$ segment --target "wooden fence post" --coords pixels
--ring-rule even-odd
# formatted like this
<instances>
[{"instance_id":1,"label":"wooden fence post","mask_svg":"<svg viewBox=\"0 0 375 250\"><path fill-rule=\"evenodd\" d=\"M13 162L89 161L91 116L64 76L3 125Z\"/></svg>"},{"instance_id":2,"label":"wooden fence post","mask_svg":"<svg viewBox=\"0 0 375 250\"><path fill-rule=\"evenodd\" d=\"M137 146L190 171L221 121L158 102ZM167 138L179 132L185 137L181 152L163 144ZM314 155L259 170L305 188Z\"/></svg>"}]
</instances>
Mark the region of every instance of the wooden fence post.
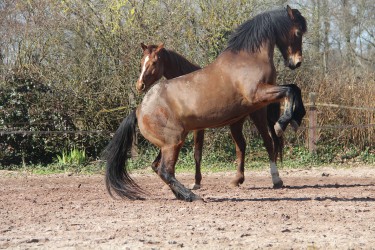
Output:
<instances>
[{"instance_id":1,"label":"wooden fence post","mask_svg":"<svg viewBox=\"0 0 375 250\"><path fill-rule=\"evenodd\" d=\"M314 92L310 92L309 95L310 102L309 113L309 120L308 139L308 145L309 151L311 154L315 154L316 152L317 132L317 108L315 102L316 104L316 93Z\"/></svg>"}]
</instances>

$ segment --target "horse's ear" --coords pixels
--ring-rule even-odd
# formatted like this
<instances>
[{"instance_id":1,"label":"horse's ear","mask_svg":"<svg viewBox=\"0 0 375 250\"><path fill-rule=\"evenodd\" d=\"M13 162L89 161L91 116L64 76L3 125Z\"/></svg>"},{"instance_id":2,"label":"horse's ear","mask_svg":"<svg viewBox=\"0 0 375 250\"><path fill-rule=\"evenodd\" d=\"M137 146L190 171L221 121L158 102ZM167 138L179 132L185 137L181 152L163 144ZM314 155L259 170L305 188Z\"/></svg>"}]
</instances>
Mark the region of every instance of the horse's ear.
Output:
<instances>
[{"instance_id":1,"label":"horse's ear","mask_svg":"<svg viewBox=\"0 0 375 250\"><path fill-rule=\"evenodd\" d=\"M156 49L156 53L157 53L164 48L164 43L160 43Z\"/></svg>"},{"instance_id":2,"label":"horse's ear","mask_svg":"<svg viewBox=\"0 0 375 250\"><path fill-rule=\"evenodd\" d=\"M148 47L149 46L145 45L142 41L141 46L143 51L145 51Z\"/></svg>"},{"instance_id":3,"label":"horse's ear","mask_svg":"<svg viewBox=\"0 0 375 250\"><path fill-rule=\"evenodd\" d=\"M288 17L289 16L291 20L294 20L294 16L293 11L288 4L286 8L287 8Z\"/></svg>"}]
</instances>

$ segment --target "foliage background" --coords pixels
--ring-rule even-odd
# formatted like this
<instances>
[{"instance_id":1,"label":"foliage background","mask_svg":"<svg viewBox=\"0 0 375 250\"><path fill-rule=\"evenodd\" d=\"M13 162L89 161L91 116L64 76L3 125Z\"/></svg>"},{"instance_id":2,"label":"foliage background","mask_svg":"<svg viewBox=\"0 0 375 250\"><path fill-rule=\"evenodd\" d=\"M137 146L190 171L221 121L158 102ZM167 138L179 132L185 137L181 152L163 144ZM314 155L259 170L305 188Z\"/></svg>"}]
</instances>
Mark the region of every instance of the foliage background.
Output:
<instances>
[{"instance_id":1,"label":"foliage background","mask_svg":"<svg viewBox=\"0 0 375 250\"><path fill-rule=\"evenodd\" d=\"M168 49L173 49L203 67L213 61L225 46L230 32L244 21L265 10L289 5L299 9L308 20L309 31L304 40L304 64L299 70L292 71L284 67L280 55L276 53L276 60L278 71L278 83L296 83L302 88L304 101L308 104L308 93L313 91L318 94L318 102L363 107L375 107L375 7L372 0L257 1L227 0L138 0L1 0L0 8L0 165L5 166L24 163L51 163L59 153L76 147L84 150L91 160L96 160L122 120L143 98L136 93L134 86L139 73L141 53L140 42L148 44L163 42ZM318 156L321 160L329 162L374 154L375 128L375 112L319 108L319 126L362 125L373 124L369 126L348 128L336 127L319 131ZM234 158L234 147L226 127L207 131L203 156L213 161L232 162ZM305 151L306 130L302 129L298 134L287 133L286 156L292 159L297 158ZM267 163L267 158L257 133L250 122L244 127L252 159L262 159ZM140 136L138 142L139 155L146 155L148 164L155 150ZM191 158L191 136L182 153ZM102 112L118 108L123 107L113 112Z\"/></svg>"}]
</instances>

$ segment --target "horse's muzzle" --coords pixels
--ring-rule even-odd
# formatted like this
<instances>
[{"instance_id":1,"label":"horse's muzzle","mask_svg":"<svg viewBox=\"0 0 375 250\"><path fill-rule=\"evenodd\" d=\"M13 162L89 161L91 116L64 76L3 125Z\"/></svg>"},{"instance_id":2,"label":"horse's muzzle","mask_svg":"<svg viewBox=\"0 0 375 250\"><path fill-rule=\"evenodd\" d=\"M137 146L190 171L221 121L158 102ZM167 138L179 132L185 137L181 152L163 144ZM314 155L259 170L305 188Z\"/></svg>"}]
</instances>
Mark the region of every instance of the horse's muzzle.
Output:
<instances>
[{"instance_id":1,"label":"horse's muzzle","mask_svg":"<svg viewBox=\"0 0 375 250\"><path fill-rule=\"evenodd\" d=\"M146 85L142 82L144 81L140 82L142 81L138 81L136 85L136 88L139 93L143 93L146 87Z\"/></svg>"},{"instance_id":2,"label":"horse's muzzle","mask_svg":"<svg viewBox=\"0 0 375 250\"><path fill-rule=\"evenodd\" d=\"M293 64L289 63L288 66L289 68L293 70L301 66L301 64L303 63L299 62L295 64Z\"/></svg>"},{"instance_id":3,"label":"horse's muzzle","mask_svg":"<svg viewBox=\"0 0 375 250\"><path fill-rule=\"evenodd\" d=\"M291 69L293 70L300 67L302 63L302 56L293 56L289 58L286 62L286 66L287 66Z\"/></svg>"}]
</instances>

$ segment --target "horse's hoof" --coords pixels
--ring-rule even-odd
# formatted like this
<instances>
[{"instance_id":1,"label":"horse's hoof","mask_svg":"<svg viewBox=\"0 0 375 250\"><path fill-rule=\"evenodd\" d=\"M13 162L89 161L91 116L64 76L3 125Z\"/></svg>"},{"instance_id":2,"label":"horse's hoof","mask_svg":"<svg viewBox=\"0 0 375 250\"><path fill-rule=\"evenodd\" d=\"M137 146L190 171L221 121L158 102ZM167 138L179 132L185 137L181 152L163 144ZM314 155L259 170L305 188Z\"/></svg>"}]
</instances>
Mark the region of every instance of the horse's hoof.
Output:
<instances>
[{"instance_id":1,"label":"horse's hoof","mask_svg":"<svg viewBox=\"0 0 375 250\"><path fill-rule=\"evenodd\" d=\"M238 180L234 180L230 182L229 185L231 188L235 188L240 186L244 181Z\"/></svg>"},{"instance_id":2,"label":"horse's hoof","mask_svg":"<svg viewBox=\"0 0 375 250\"><path fill-rule=\"evenodd\" d=\"M282 136L284 132L282 128L281 127L281 126L278 122L274 125L274 129L277 136L280 137Z\"/></svg>"},{"instance_id":3,"label":"horse's hoof","mask_svg":"<svg viewBox=\"0 0 375 250\"><path fill-rule=\"evenodd\" d=\"M201 196L195 195L194 194L194 198L193 196L191 200L188 201L200 202L204 202L203 198L199 197Z\"/></svg>"},{"instance_id":4,"label":"horse's hoof","mask_svg":"<svg viewBox=\"0 0 375 250\"><path fill-rule=\"evenodd\" d=\"M231 188L236 188L240 186L240 184L236 182L230 182L228 186Z\"/></svg>"},{"instance_id":5,"label":"horse's hoof","mask_svg":"<svg viewBox=\"0 0 375 250\"><path fill-rule=\"evenodd\" d=\"M277 183L273 184L273 188L275 189L279 189L283 187L283 181L281 180Z\"/></svg>"},{"instance_id":6,"label":"horse's hoof","mask_svg":"<svg viewBox=\"0 0 375 250\"><path fill-rule=\"evenodd\" d=\"M181 185L180 188L176 188L176 186L171 186L170 184L170 187L172 191L177 199L189 202L201 200L203 200L201 197L193 193L193 192L186 188Z\"/></svg>"},{"instance_id":7,"label":"horse's hoof","mask_svg":"<svg viewBox=\"0 0 375 250\"><path fill-rule=\"evenodd\" d=\"M238 187L242 184L244 183L245 179L244 175L242 174L238 174L234 177L236 178L233 178L229 185L229 186L234 187Z\"/></svg>"},{"instance_id":8,"label":"horse's hoof","mask_svg":"<svg viewBox=\"0 0 375 250\"><path fill-rule=\"evenodd\" d=\"M203 201L203 199L199 196L193 193L190 194L186 196L177 196L178 199L183 200L188 202L199 201Z\"/></svg>"},{"instance_id":9,"label":"horse's hoof","mask_svg":"<svg viewBox=\"0 0 375 250\"><path fill-rule=\"evenodd\" d=\"M191 190L197 190L201 188L201 185L199 184L192 184L190 187Z\"/></svg>"},{"instance_id":10,"label":"horse's hoof","mask_svg":"<svg viewBox=\"0 0 375 250\"><path fill-rule=\"evenodd\" d=\"M295 132L297 132L298 128L299 130L299 125L298 124L295 120L291 120L290 124L294 131Z\"/></svg>"}]
</instances>

